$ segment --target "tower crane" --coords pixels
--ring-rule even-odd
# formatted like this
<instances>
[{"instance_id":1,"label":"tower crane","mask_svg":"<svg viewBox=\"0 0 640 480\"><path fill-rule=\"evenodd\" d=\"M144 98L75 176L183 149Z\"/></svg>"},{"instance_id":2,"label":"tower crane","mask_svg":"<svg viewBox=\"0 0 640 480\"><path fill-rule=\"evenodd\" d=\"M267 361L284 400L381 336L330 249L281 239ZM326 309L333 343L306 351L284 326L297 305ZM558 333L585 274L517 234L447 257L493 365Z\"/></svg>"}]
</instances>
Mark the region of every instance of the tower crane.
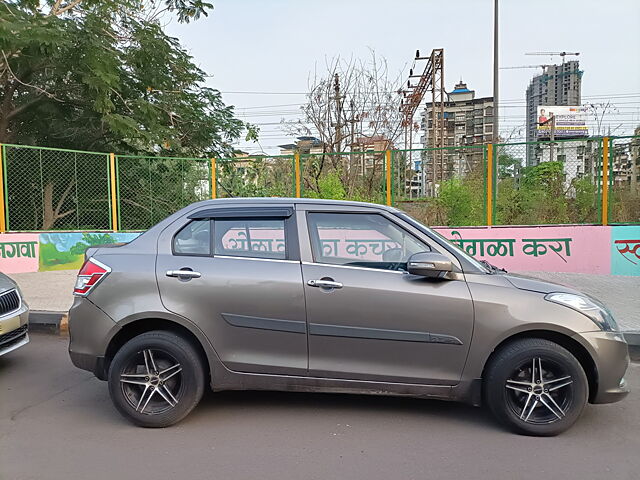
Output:
<instances>
[{"instance_id":1,"label":"tower crane","mask_svg":"<svg viewBox=\"0 0 640 480\"><path fill-rule=\"evenodd\" d=\"M565 58L567 55L572 56L579 56L581 52L569 52L563 51L561 52L529 52L524 54L526 55L530 55L551 56L560 56L562 59L562 63L566 62L565 61Z\"/></svg>"}]
</instances>

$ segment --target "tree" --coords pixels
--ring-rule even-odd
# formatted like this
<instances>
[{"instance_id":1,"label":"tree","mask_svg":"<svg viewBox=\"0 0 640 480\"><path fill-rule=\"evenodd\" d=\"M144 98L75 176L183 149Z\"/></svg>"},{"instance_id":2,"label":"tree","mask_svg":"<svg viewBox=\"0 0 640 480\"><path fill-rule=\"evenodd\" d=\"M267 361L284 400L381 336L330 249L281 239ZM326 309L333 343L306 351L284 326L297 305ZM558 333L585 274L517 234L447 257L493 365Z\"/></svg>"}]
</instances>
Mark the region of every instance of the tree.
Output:
<instances>
[{"instance_id":1,"label":"tree","mask_svg":"<svg viewBox=\"0 0 640 480\"><path fill-rule=\"evenodd\" d=\"M14 0L0 5L0 143L15 143L87 150L112 151L125 154L194 157L206 157L230 153L231 144L246 128L252 136L256 131L234 117L233 108L223 104L220 92L204 85L206 76L175 38L167 36L158 21L164 11L176 15L179 21L187 22L206 14L211 5L200 0L166 0L160 3L140 0L51 0L43 2L32 0ZM78 198L75 194L77 168L65 154L34 169L34 156L25 154L8 159L8 175L15 171L26 177L14 189L9 180L9 196L14 205L27 205L32 196L43 197L42 215L29 218L23 228L80 228L79 204L100 203L104 206L108 200L103 190L97 198ZM129 162L129 166L141 176L150 172L146 162ZM130 201L141 205L133 188ZM165 181L165 187L176 181L174 176ZM165 193L165 188L156 186L155 191ZM103 167L96 175L105 176Z\"/></svg>"},{"instance_id":2,"label":"tree","mask_svg":"<svg viewBox=\"0 0 640 480\"><path fill-rule=\"evenodd\" d=\"M317 136L321 143L322 153L305 159L305 164L303 180L308 191L318 194L320 190L320 179L326 175L337 175L348 197L372 198L379 193L381 177L383 173L384 156L363 153L374 143L378 152L392 147L402 133L400 106L401 96L396 92L401 82L400 75L393 79L389 74L386 61L371 51L370 58L365 60L334 58L327 62L323 71L314 73L309 82L309 93L306 102L301 108L303 115L303 120L282 123L286 130L294 136ZM325 155L337 152L352 152L348 155Z\"/></svg>"}]
</instances>

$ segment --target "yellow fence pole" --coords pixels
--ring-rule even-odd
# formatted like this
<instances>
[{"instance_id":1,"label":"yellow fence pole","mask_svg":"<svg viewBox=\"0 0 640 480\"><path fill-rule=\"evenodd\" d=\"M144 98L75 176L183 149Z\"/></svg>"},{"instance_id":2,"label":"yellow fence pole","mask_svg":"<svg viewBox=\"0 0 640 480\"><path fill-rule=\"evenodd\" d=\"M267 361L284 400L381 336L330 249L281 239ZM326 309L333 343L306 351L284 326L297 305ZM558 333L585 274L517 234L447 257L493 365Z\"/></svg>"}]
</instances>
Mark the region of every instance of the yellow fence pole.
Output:
<instances>
[{"instance_id":1,"label":"yellow fence pole","mask_svg":"<svg viewBox=\"0 0 640 480\"><path fill-rule=\"evenodd\" d=\"M216 161L215 157L210 159L211 167L211 198L216 200L217 196L217 180L216 173L217 175L216 168Z\"/></svg>"},{"instance_id":2,"label":"yellow fence pole","mask_svg":"<svg viewBox=\"0 0 640 480\"><path fill-rule=\"evenodd\" d=\"M117 194L116 171L115 159L115 155L112 151L110 154L110 179L111 201L112 225L112 230L117 233L118 230L118 215Z\"/></svg>"},{"instance_id":3,"label":"yellow fence pole","mask_svg":"<svg viewBox=\"0 0 640 480\"><path fill-rule=\"evenodd\" d=\"M603 157L602 159L603 164L602 174L603 172L602 180L603 184L602 195L602 225L608 225L608 205L609 183L609 137L603 137L603 148L602 153Z\"/></svg>"},{"instance_id":4,"label":"yellow fence pole","mask_svg":"<svg viewBox=\"0 0 640 480\"><path fill-rule=\"evenodd\" d=\"M492 227L493 221L493 154L493 144L487 144L487 175L486 173L487 180L486 199L486 203L487 225Z\"/></svg>"},{"instance_id":5,"label":"yellow fence pole","mask_svg":"<svg viewBox=\"0 0 640 480\"><path fill-rule=\"evenodd\" d=\"M4 145L0 144L0 233L6 233L6 223L5 200L5 195L4 197L5 190L4 165L3 150L3 146Z\"/></svg>"},{"instance_id":6,"label":"yellow fence pole","mask_svg":"<svg viewBox=\"0 0 640 480\"><path fill-rule=\"evenodd\" d=\"M295 153L294 157L295 169L295 184L296 198L300 198L301 196L301 183L300 160L300 155L299 153Z\"/></svg>"},{"instance_id":7,"label":"yellow fence pole","mask_svg":"<svg viewBox=\"0 0 640 480\"><path fill-rule=\"evenodd\" d=\"M391 150L386 150L386 205L391 206L392 204L391 178Z\"/></svg>"}]
</instances>

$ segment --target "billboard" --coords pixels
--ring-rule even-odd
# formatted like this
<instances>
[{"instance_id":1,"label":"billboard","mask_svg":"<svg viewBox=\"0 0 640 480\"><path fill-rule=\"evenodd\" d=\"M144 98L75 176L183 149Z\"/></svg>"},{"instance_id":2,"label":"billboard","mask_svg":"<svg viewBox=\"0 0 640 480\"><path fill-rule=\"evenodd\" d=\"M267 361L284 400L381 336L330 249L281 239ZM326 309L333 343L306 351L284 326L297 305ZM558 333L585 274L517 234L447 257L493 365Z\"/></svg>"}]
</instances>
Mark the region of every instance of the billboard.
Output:
<instances>
[{"instance_id":1,"label":"billboard","mask_svg":"<svg viewBox=\"0 0 640 480\"><path fill-rule=\"evenodd\" d=\"M567 138L584 137L588 136L588 130L586 123L587 113L585 107L579 106L537 106L537 138L550 138L553 129L554 131L554 138Z\"/></svg>"}]
</instances>

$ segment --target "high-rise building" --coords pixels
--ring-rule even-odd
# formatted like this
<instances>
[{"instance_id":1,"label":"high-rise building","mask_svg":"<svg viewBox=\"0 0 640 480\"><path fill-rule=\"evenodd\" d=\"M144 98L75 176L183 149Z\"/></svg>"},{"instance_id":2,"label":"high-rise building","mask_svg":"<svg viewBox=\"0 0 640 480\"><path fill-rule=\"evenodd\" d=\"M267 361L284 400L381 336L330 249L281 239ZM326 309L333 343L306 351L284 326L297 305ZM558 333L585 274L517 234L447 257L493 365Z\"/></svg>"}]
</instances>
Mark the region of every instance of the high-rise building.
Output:
<instances>
[{"instance_id":1,"label":"high-rise building","mask_svg":"<svg viewBox=\"0 0 640 480\"><path fill-rule=\"evenodd\" d=\"M537 140L537 107L541 105L556 106L581 105L581 80L583 72L579 68L579 61L569 61L558 65L545 65L542 74L535 76L531 81L526 91L526 142L533 142ZM536 165L541 161L534 145L528 145L527 150L527 166Z\"/></svg>"},{"instance_id":2,"label":"high-rise building","mask_svg":"<svg viewBox=\"0 0 640 480\"><path fill-rule=\"evenodd\" d=\"M439 112L437 112L438 122L442 121L444 130L443 147L461 147L491 143L493 136L494 118L493 113L493 97L476 98L474 90L468 89L467 84L460 81L448 95L444 106L444 117L441 121ZM443 168L443 179L449 178L453 176L461 176L472 170L483 158L483 149L461 149L457 153L454 149L446 151ZM426 133L420 138L424 148L432 147L433 124L432 117L432 103L427 103L422 114L422 128ZM425 168L429 168L430 159L425 157ZM436 112L440 106L436 104ZM437 184L439 179L435 179Z\"/></svg>"}]
</instances>

